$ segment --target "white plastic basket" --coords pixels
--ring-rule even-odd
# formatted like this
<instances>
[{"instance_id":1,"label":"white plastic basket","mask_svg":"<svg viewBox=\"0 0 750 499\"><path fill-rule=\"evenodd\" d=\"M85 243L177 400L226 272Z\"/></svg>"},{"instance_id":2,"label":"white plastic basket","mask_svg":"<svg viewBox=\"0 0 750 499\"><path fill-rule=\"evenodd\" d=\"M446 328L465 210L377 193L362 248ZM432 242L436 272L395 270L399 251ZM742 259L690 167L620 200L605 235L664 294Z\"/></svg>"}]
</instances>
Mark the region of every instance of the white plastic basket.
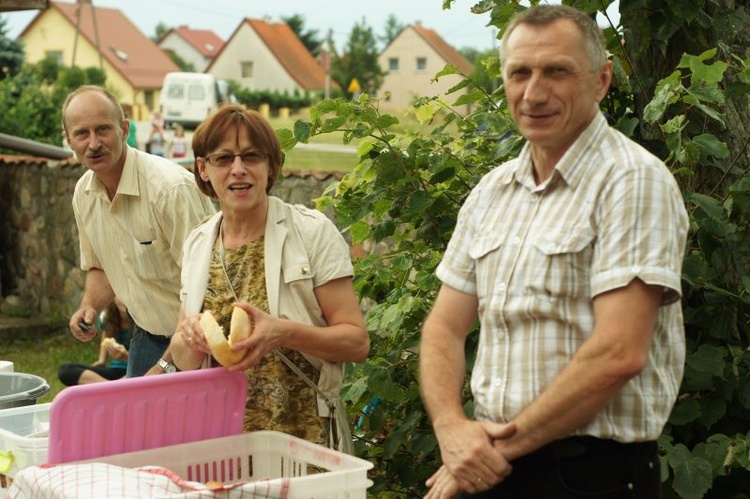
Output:
<instances>
[{"instance_id":1,"label":"white plastic basket","mask_svg":"<svg viewBox=\"0 0 750 499\"><path fill-rule=\"evenodd\" d=\"M48 436L50 403L18 407L0 410L0 452L13 452L14 461L13 465L7 473L7 477L14 478L17 472L26 467L43 464L47 461L49 440ZM6 488L7 480L0 480L0 490Z\"/></svg>"},{"instance_id":2,"label":"white plastic basket","mask_svg":"<svg viewBox=\"0 0 750 499\"><path fill-rule=\"evenodd\" d=\"M366 499L366 489L373 484L367 477L367 471L374 466L368 461L332 450L280 432L270 431L261 431L109 456L78 462L83 463L100 462L128 468L147 466L157 466L169 469L185 480L200 482L218 481L226 485L239 482L252 482L265 479L289 478L288 499Z\"/></svg>"}]
</instances>

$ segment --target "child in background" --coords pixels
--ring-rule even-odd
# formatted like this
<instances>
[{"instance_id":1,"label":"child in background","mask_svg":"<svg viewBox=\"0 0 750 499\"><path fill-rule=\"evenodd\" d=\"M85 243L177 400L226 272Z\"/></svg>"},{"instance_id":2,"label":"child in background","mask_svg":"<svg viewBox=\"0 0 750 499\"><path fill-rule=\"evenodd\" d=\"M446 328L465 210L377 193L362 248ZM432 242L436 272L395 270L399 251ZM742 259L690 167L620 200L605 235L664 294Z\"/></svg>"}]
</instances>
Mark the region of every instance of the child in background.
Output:
<instances>
[{"instance_id":1,"label":"child in background","mask_svg":"<svg viewBox=\"0 0 750 499\"><path fill-rule=\"evenodd\" d=\"M97 318L97 327L102 333L99 356L96 362L89 366L83 364L67 363L60 366L58 370L58 377L64 385L71 386L119 379L125 376L127 367L128 349L133 327L133 322L129 315L125 306L119 299L115 298ZM107 366L107 359L112 359Z\"/></svg>"},{"instance_id":2,"label":"child in background","mask_svg":"<svg viewBox=\"0 0 750 499\"><path fill-rule=\"evenodd\" d=\"M165 146L164 121L158 111L153 112L153 118L151 122L151 129L148 141L148 152L154 155L164 157L165 155Z\"/></svg>"},{"instance_id":3,"label":"child in background","mask_svg":"<svg viewBox=\"0 0 750 499\"><path fill-rule=\"evenodd\" d=\"M188 144L185 136L184 129L181 125L176 125L174 133L174 136L170 142L168 148L168 157L175 159L185 158L187 156Z\"/></svg>"}]
</instances>

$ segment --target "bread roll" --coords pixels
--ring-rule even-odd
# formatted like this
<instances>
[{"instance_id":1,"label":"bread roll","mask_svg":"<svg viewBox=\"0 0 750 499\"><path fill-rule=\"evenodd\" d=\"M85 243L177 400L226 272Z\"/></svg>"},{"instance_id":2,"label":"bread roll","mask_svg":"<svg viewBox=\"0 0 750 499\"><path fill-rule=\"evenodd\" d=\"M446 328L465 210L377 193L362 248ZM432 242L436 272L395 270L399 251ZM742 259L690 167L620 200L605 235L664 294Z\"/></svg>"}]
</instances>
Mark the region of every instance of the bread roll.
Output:
<instances>
[{"instance_id":1,"label":"bread roll","mask_svg":"<svg viewBox=\"0 0 750 499\"><path fill-rule=\"evenodd\" d=\"M229 366L238 363L245 355L247 349L243 349L235 351L231 349L231 345L249 337L252 331L252 327L250 319L247 313L242 308L234 307L231 319L229 338L225 336L223 328L217 323L213 315L210 311L204 311L201 318L200 323L204 333L207 342L215 359L223 366Z\"/></svg>"}]
</instances>

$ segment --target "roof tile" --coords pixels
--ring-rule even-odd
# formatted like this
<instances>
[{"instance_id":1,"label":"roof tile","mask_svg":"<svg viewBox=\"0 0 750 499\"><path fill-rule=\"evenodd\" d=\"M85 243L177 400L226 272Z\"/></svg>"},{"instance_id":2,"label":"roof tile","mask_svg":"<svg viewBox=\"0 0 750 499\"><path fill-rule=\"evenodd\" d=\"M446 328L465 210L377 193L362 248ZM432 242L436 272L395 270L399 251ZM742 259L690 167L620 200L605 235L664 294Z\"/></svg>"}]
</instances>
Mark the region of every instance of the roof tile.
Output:
<instances>
[{"instance_id":1,"label":"roof tile","mask_svg":"<svg viewBox=\"0 0 750 499\"><path fill-rule=\"evenodd\" d=\"M465 75L472 73L472 64L467 60L455 49L450 45L434 30L425 27L419 24L415 24L410 26L448 63L454 66Z\"/></svg>"},{"instance_id":2,"label":"roof tile","mask_svg":"<svg viewBox=\"0 0 750 499\"><path fill-rule=\"evenodd\" d=\"M221 50L225 42L217 35L213 31L192 29L187 26L180 26L170 30L161 37L160 41L166 37L169 33L173 33L181 37L205 57L212 58L216 56Z\"/></svg>"}]
</instances>

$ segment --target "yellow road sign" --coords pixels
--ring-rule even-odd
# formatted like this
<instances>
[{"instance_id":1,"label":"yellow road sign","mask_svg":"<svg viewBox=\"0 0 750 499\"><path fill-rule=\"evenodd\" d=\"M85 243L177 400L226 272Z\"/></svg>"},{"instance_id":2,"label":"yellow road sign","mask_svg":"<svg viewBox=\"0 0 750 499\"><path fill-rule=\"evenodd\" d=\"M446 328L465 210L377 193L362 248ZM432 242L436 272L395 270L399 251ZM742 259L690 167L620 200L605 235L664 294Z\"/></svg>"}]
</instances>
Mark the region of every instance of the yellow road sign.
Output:
<instances>
[{"instance_id":1,"label":"yellow road sign","mask_svg":"<svg viewBox=\"0 0 750 499\"><path fill-rule=\"evenodd\" d=\"M353 77L348 87L348 92L353 93L358 93L362 90L357 79Z\"/></svg>"}]
</instances>

